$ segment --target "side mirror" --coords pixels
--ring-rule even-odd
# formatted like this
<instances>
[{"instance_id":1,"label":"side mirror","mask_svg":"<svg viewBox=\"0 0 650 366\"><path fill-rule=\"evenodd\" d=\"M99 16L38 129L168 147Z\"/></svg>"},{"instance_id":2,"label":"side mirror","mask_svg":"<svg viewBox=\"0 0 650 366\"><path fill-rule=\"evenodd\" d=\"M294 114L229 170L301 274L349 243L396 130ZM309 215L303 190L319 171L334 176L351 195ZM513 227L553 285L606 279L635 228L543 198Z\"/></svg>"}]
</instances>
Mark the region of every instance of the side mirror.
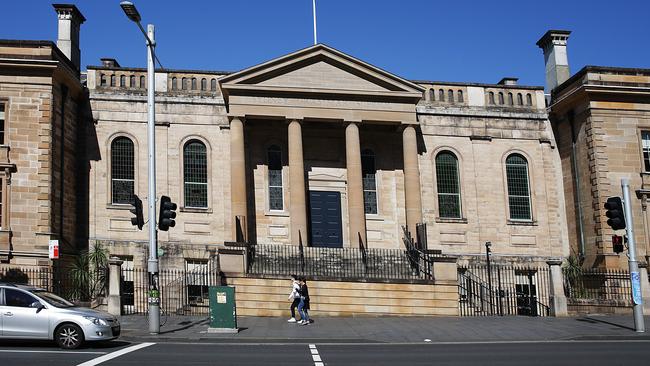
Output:
<instances>
[{"instance_id":1,"label":"side mirror","mask_svg":"<svg viewBox=\"0 0 650 366\"><path fill-rule=\"evenodd\" d=\"M38 313L42 310L46 308L45 307L41 302L37 301L34 301L30 306L31 308L35 308L37 309L36 313Z\"/></svg>"}]
</instances>

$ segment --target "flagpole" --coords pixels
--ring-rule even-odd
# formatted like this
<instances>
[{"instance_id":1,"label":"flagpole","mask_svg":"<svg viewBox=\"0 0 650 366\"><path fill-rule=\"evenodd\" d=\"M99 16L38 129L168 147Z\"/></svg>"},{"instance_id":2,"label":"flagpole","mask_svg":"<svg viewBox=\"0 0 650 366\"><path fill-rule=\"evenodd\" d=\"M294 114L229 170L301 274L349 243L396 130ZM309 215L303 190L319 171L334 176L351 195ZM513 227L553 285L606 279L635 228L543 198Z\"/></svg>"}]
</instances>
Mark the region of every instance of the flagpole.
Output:
<instances>
[{"instance_id":1,"label":"flagpole","mask_svg":"<svg viewBox=\"0 0 650 366\"><path fill-rule=\"evenodd\" d=\"M314 40L314 44L315 46L318 42L317 41L317 34L316 15L316 0L312 0L313 10L313 24Z\"/></svg>"}]
</instances>

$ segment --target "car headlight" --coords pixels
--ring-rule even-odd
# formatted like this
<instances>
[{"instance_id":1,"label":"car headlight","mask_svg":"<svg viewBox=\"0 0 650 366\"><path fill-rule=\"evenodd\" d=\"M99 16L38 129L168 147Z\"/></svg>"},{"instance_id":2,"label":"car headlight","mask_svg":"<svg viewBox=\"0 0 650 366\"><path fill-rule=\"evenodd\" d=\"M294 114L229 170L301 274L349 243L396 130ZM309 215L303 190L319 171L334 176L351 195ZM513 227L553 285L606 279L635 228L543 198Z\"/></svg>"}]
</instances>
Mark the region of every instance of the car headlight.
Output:
<instances>
[{"instance_id":1,"label":"car headlight","mask_svg":"<svg viewBox=\"0 0 650 366\"><path fill-rule=\"evenodd\" d=\"M93 317L89 316L85 316L83 317L96 325L107 326L108 324L106 321L100 318Z\"/></svg>"}]
</instances>

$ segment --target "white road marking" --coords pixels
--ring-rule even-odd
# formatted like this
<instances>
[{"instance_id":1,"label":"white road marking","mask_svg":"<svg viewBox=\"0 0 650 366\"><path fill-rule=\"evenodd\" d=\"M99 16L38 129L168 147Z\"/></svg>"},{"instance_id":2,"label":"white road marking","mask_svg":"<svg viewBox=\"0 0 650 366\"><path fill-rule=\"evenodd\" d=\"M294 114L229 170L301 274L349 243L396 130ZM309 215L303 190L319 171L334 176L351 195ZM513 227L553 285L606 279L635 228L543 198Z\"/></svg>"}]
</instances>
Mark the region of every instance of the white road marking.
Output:
<instances>
[{"instance_id":1,"label":"white road marking","mask_svg":"<svg viewBox=\"0 0 650 366\"><path fill-rule=\"evenodd\" d=\"M94 366L110 360L131 352L147 347L154 345L156 343L147 342L149 343L143 343L135 345L130 347L124 348L114 352L105 355L85 362L76 366Z\"/></svg>"},{"instance_id":2,"label":"white road marking","mask_svg":"<svg viewBox=\"0 0 650 366\"><path fill-rule=\"evenodd\" d=\"M102 354L100 355L106 354L106 352L102 352L82 351L73 351L57 350L59 351L49 350L51 351L46 350L40 351L42 350L21 350L1 349L0 353L52 353L57 354L55 353L64 354Z\"/></svg>"},{"instance_id":3,"label":"white road marking","mask_svg":"<svg viewBox=\"0 0 650 366\"><path fill-rule=\"evenodd\" d=\"M324 364L319 354L315 344L309 344L309 348L311 352L313 361L315 366L324 366Z\"/></svg>"}]
</instances>

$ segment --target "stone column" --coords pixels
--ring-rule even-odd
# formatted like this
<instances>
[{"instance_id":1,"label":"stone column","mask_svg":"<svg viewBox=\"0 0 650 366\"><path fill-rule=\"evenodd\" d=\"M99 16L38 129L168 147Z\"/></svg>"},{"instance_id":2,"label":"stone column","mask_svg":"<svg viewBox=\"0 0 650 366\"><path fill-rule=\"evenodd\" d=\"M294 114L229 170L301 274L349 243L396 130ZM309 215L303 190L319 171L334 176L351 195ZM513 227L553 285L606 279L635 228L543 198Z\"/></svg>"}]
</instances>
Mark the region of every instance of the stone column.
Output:
<instances>
[{"instance_id":1,"label":"stone column","mask_svg":"<svg viewBox=\"0 0 650 366\"><path fill-rule=\"evenodd\" d=\"M549 294L551 315L557 317L568 316L567 301L564 291L563 278L561 267L562 261L558 259L550 260L546 262L549 266Z\"/></svg>"},{"instance_id":2,"label":"stone column","mask_svg":"<svg viewBox=\"0 0 650 366\"><path fill-rule=\"evenodd\" d=\"M298 245L301 240L304 246L308 243L307 230L307 213L306 209L304 165L302 140L301 123L297 120L291 120L288 127L289 186L290 192L290 208L291 244Z\"/></svg>"},{"instance_id":3,"label":"stone column","mask_svg":"<svg viewBox=\"0 0 650 366\"><path fill-rule=\"evenodd\" d=\"M348 194L349 234L350 246L354 248L359 247L359 237L365 247L367 243L366 238L366 232L364 202L362 180L359 130L356 123L349 123L345 130L346 140L346 164L347 174Z\"/></svg>"},{"instance_id":4,"label":"stone column","mask_svg":"<svg viewBox=\"0 0 650 366\"><path fill-rule=\"evenodd\" d=\"M231 172L231 206L232 228L232 240L236 242L238 238L237 231L238 231L237 218L239 218L242 238L246 242L246 224L247 210L246 187L245 153L244 134L244 124L241 118L235 117L231 120L230 127L230 150Z\"/></svg>"},{"instance_id":5,"label":"stone column","mask_svg":"<svg viewBox=\"0 0 650 366\"><path fill-rule=\"evenodd\" d=\"M120 280L122 260L116 257L111 257L108 262L109 266L109 280L108 303L108 311L109 313L117 316L121 315L121 297Z\"/></svg>"},{"instance_id":6,"label":"stone column","mask_svg":"<svg viewBox=\"0 0 650 366\"><path fill-rule=\"evenodd\" d=\"M645 315L650 315L650 285L648 277L648 272L649 266L647 262L639 262L638 265L640 278L642 295L643 307L643 311Z\"/></svg>"},{"instance_id":7,"label":"stone column","mask_svg":"<svg viewBox=\"0 0 650 366\"><path fill-rule=\"evenodd\" d=\"M421 199L420 178L418 160L417 137L415 127L411 125L407 125L403 132L403 142L404 182L406 213L406 222L408 230L414 235L415 234L416 224L422 222L422 206Z\"/></svg>"}]
</instances>

